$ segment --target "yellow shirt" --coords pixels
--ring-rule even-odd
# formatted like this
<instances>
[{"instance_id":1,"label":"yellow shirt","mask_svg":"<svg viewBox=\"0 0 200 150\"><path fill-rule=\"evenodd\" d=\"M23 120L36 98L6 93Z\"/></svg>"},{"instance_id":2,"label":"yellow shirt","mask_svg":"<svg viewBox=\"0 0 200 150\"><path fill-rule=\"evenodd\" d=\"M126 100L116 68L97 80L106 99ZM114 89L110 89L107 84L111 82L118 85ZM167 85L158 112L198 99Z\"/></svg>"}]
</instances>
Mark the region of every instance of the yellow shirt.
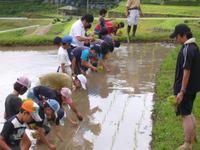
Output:
<instances>
[{"instance_id":1,"label":"yellow shirt","mask_svg":"<svg viewBox=\"0 0 200 150\"><path fill-rule=\"evenodd\" d=\"M138 7L139 9L140 5L140 0L127 0L127 2L126 7L131 8Z\"/></svg>"}]
</instances>

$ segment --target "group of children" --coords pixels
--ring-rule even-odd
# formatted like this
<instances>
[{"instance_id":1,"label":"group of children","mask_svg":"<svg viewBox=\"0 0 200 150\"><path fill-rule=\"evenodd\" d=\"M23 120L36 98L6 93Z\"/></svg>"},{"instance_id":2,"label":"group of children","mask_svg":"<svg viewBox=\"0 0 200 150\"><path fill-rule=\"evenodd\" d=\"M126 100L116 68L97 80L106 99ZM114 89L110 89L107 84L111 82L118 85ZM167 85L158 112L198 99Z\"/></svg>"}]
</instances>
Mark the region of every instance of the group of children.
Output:
<instances>
[{"instance_id":1,"label":"group of children","mask_svg":"<svg viewBox=\"0 0 200 150\"><path fill-rule=\"evenodd\" d=\"M57 131L57 126L64 126L64 119L66 116L66 112L65 105L69 106L76 116L79 121L83 120L82 114L77 110L76 106L71 97L72 92L69 87L61 87L59 90L52 87L41 84L30 89L31 83L27 77L21 75L16 81L13 86L13 92L6 97L5 104L5 116L4 114L5 122L0 137L0 149L11 150L27 150L31 147L31 142L24 129L29 128L35 130L38 139L46 145L50 150L55 150L56 146L49 141L46 136L52 129ZM75 40L82 42L80 36L64 36L63 38L57 37L54 40L54 45L56 45L58 49L58 56L59 66L56 74L60 74L65 73L72 78L73 90L79 88L86 89L87 80L86 76L86 72L89 68L93 71L98 71L98 67L101 66L107 71L111 71L105 61L108 57L109 53L113 52L114 47L120 47L120 42L112 39L112 34L116 34L118 29L124 26L124 23L115 24L110 21L106 21L104 18L107 11L103 9L100 11L99 24L95 28L94 32L100 39L95 40L88 35L85 34L83 38L84 45L82 46L73 44ZM91 24L87 22L88 16L85 14L79 22L84 24L84 32L91 28ZM19 96L27 92L28 89L27 98L23 101ZM58 132L55 132L58 138L63 141L62 135ZM77 122L72 120L68 115L69 120L73 125L77 125Z\"/></svg>"},{"instance_id":2,"label":"group of children","mask_svg":"<svg viewBox=\"0 0 200 150\"><path fill-rule=\"evenodd\" d=\"M62 141L64 140L61 135L57 127L58 125L64 126L64 119L66 116L66 112L65 105L68 105L75 114L80 122L83 120L82 114L78 111L71 97L72 91L67 87L63 87L57 91L52 87L47 86L43 85L38 85L30 89L31 83L29 79L24 76L20 76L16 81L13 86L13 92L9 94L6 98L5 103L5 112L4 117L6 121L1 132L0 139L0 149L24 150L28 150L31 146L31 142L26 133L25 130L27 127L36 131L36 134L40 141L47 145L49 149L53 150L56 149L56 146L50 143L46 137L46 136L51 130L52 127L56 132L57 137ZM72 82L74 89L81 88L86 89L87 80L84 75L80 74L74 78ZM22 100L19 96L24 94L28 89L27 99ZM72 125L77 125L77 122L73 121L68 115L67 119L68 118Z\"/></svg>"}]
</instances>

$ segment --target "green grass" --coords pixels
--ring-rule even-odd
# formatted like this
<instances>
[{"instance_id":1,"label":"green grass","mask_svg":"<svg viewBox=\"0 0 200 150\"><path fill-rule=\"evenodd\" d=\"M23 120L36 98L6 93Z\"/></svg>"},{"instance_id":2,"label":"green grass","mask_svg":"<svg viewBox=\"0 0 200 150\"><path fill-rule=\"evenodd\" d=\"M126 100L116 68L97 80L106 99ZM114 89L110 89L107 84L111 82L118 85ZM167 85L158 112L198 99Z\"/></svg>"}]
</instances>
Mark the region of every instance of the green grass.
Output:
<instances>
[{"instance_id":1,"label":"green grass","mask_svg":"<svg viewBox=\"0 0 200 150\"><path fill-rule=\"evenodd\" d=\"M156 81L156 95L153 115L154 123L153 130L153 134L152 149L155 150L175 150L183 141L183 132L181 122L181 118L176 117L175 114L174 108L171 106L166 102L166 98L170 95L172 95L172 90L174 78L174 72L175 68L176 60L180 46L176 48L171 50L168 55L164 60L161 65L159 73L157 74ZM200 123L200 110L199 112L200 104L200 94L199 94L196 99L193 110L195 116L196 116L198 124ZM200 38L200 34L198 31L198 27L193 21L188 23L191 28L192 26L192 30L194 34L194 37L197 37L198 43L199 46L200 44L199 40ZM194 150L198 150L200 146L200 143L196 143L193 148ZM198 126L197 131L197 138L200 137L200 126Z\"/></svg>"},{"instance_id":2,"label":"green grass","mask_svg":"<svg viewBox=\"0 0 200 150\"><path fill-rule=\"evenodd\" d=\"M29 30L34 31L33 29L28 29L24 30L13 31L5 33L0 33L0 45L20 45L47 45L52 44L54 37L59 35L63 35L63 31L64 31L66 26L72 23L68 23L64 22L66 23L59 23L52 26L50 30L49 30L47 34L43 35L33 35L29 33ZM27 34L28 33L30 34Z\"/></svg>"},{"instance_id":3,"label":"green grass","mask_svg":"<svg viewBox=\"0 0 200 150\"><path fill-rule=\"evenodd\" d=\"M73 20L63 23L59 23L55 25L52 26L50 30L46 35L40 36L35 36L32 38L31 32L32 32L36 29L28 29L20 31L14 31L6 33L0 33L0 45L29 45L27 44L35 45L40 44L38 45L47 44L52 44L52 42L55 36L61 36L68 35L70 30L71 26L75 20L74 18ZM171 20L141 20L139 23L138 29L136 35L136 37L132 37L130 38L132 42L138 42L136 41L144 42L165 41L169 41L170 39L168 38L173 29L176 24L181 23L187 22L193 26L196 30L200 27L200 24L196 21L178 20L175 19ZM119 31L117 36L114 36L114 39L117 39L122 41L127 42L127 37L126 28L124 28ZM93 30L97 22L95 19L92 29L88 32L93 32ZM195 32L195 35L200 33L199 32ZM44 39L44 42L41 40Z\"/></svg>"},{"instance_id":4,"label":"green grass","mask_svg":"<svg viewBox=\"0 0 200 150\"><path fill-rule=\"evenodd\" d=\"M0 31L6 30L10 29L23 27L35 25L46 25L51 23L53 21L51 20L32 20L27 19L23 20L0 20Z\"/></svg>"},{"instance_id":5,"label":"green grass","mask_svg":"<svg viewBox=\"0 0 200 150\"><path fill-rule=\"evenodd\" d=\"M187 17L185 16L192 17L200 17L200 6L182 6L164 5L160 5L146 4L142 4L141 7L143 12L145 16L161 16L168 17L166 16L179 17ZM109 15L107 16L111 17L114 16L125 17L125 8L126 4L125 2L121 2L118 7L115 8L109 11Z\"/></svg>"},{"instance_id":6,"label":"green grass","mask_svg":"<svg viewBox=\"0 0 200 150\"><path fill-rule=\"evenodd\" d=\"M0 17L14 17L12 16L31 17L31 18L35 17L39 18L46 17L44 18L48 17L50 18L60 16L59 14L58 16L57 10L57 5L49 3L35 2L27 2L17 1L19 2L5 1L6 2L1 1L0 4ZM61 7L61 5L58 6L59 7Z\"/></svg>"},{"instance_id":7,"label":"green grass","mask_svg":"<svg viewBox=\"0 0 200 150\"><path fill-rule=\"evenodd\" d=\"M176 24L188 22L189 24L193 24L194 28L197 29L200 27L200 23L199 25L198 21L194 21L190 20L191 21L185 20L174 19L170 20L164 20L160 19L162 20L140 20L138 27L137 34L136 32L136 37L131 37L131 41L133 42L140 41L146 42L147 41L151 42L156 41L170 41L169 36L170 34L173 30ZM126 28L125 28L120 31L122 34L118 36L115 37L115 38L123 41L127 41L127 37ZM195 32L194 35L199 34L199 32Z\"/></svg>"}]
</instances>

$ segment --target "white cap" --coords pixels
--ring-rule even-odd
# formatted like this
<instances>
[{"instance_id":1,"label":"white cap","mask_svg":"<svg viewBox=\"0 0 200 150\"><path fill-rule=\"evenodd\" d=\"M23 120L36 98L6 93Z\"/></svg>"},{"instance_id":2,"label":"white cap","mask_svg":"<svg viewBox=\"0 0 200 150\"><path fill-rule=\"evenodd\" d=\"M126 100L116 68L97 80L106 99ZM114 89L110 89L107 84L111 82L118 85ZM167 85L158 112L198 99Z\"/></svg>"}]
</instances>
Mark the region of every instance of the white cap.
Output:
<instances>
[{"instance_id":1,"label":"white cap","mask_svg":"<svg viewBox=\"0 0 200 150\"><path fill-rule=\"evenodd\" d=\"M62 96L64 96L66 98L70 97L72 93L70 89L66 87L63 87L60 92Z\"/></svg>"},{"instance_id":2,"label":"white cap","mask_svg":"<svg viewBox=\"0 0 200 150\"><path fill-rule=\"evenodd\" d=\"M77 77L81 84L82 88L86 90L87 79L86 78L83 74L79 74L78 76L77 74Z\"/></svg>"}]
</instances>

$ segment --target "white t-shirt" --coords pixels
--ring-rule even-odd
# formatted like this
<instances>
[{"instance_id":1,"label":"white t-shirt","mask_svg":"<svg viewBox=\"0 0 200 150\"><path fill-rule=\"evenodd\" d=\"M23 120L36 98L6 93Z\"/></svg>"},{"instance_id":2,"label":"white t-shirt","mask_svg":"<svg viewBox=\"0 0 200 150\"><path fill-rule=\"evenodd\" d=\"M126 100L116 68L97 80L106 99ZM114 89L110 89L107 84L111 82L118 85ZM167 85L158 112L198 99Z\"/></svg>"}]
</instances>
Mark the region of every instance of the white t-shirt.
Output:
<instances>
[{"instance_id":1,"label":"white t-shirt","mask_svg":"<svg viewBox=\"0 0 200 150\"><path fill-rule=\"evenodd\" d=\"M71 62L69 58L67 50L65 49L61 46L60 47L58 51L58 57L59 65L64 64L66 65L64 66L70 66L71 64Z\"/></svg>"},{"instance_id":2,"label":"white t-shirt","mask_svg":"<svg viewBox=\"0 0 200 150\"><path fill-rule=\"evenodd\" d=\"M78 36L85 37L85 30L82 22L80 19L74 23L71 28L70 33L69 35L73 37L73 41L75 45L80 46L84 46L84 42L82 41L83 42L78 41L76 37Z\"/></svg>"}]
</instances>

